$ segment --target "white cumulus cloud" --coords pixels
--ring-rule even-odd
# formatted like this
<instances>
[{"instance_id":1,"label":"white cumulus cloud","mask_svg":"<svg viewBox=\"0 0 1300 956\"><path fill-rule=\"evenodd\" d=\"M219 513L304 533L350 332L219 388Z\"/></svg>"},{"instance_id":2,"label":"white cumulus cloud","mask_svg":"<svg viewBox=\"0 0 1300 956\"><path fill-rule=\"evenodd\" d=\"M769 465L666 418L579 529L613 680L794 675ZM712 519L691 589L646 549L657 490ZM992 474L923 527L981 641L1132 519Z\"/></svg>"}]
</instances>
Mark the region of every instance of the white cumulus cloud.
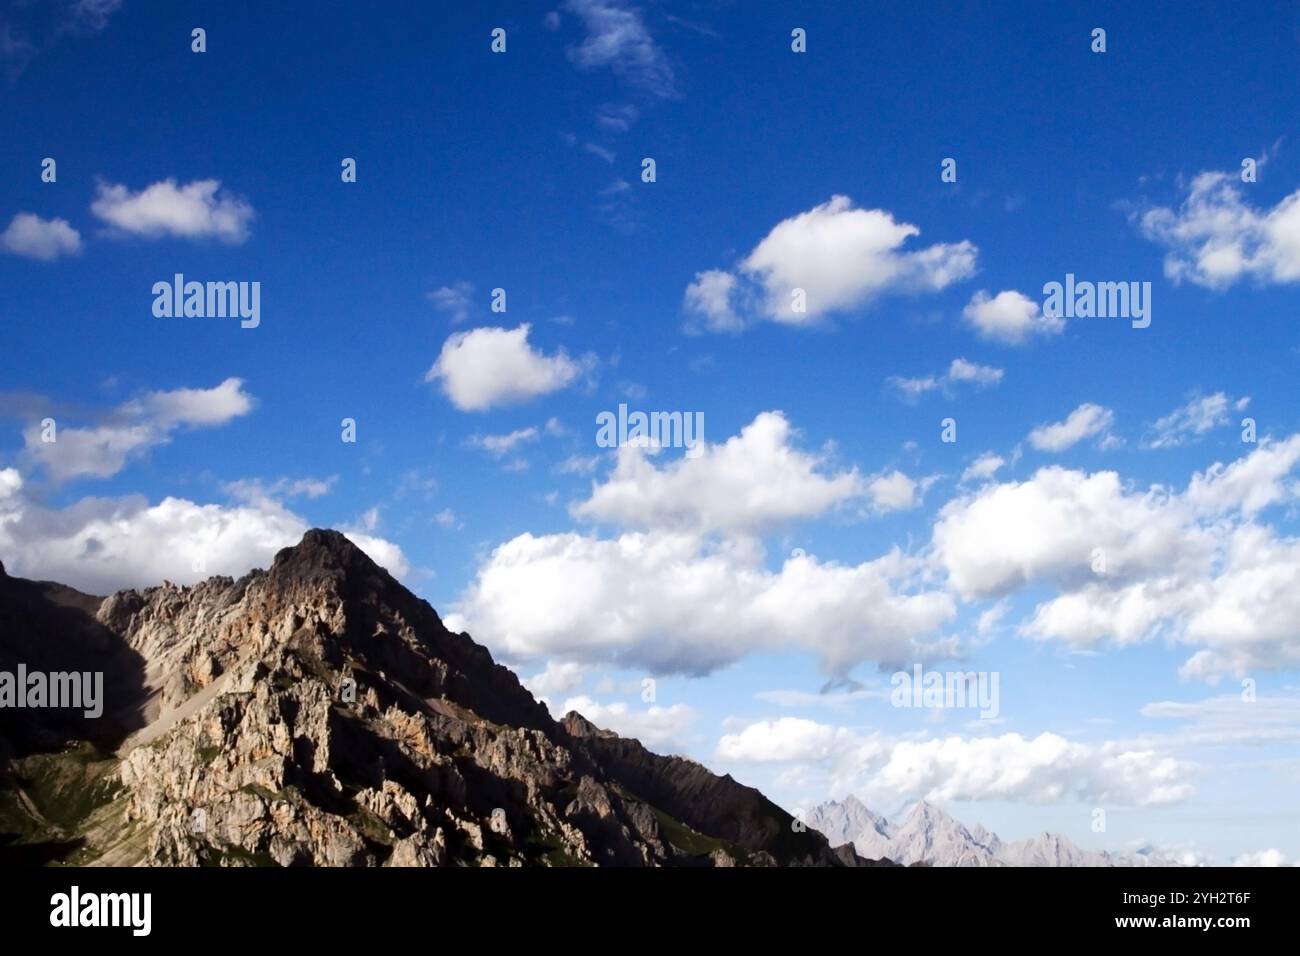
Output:
<instances>
[{"instance_id":1,"label":"white cumulus cloud","mask_svg":"<svg viewBox=\"0 0 1300 956\"><path fill-rule=\"evenodd\" d=\"M1214 682L1225 675L1284 669L1300 665L1300 541L1259 522L1266 509L1293 501L1298 494L1293 472L1300 460L1300 435L1279 442L1268 438L1242 459L1195 473L1183 491L1157 486L1144 490L1123 483L1115 472L1085 472L1045 467L1023 482L989 483L944 505L934 529L929 556L946 574L949 587L968 600L996 598L1034 585L1054 589L1056 594L1043 598L1019 628L1023 635L1089 649L1106 642L1121 646L1162 638L1192 650L1180 669L1182 677Z\"/></svg>"},{"instance_id":2,"label":"white cumulus cloud","mask_svg":"<svg viewBox=\"0 0 1300 956\"><path fill-rule=\"evenodd\" d=\"M1193 793L1193 765L1166 754L1131 748L1116 742L1094 745L1072 742L1056 734L1043 733L1031 739L1012 733L996 737L948 737L896 743L872 784L902 795L934 801L1008 800L1042 804L1073 801L1130 806L1157 806L1181 802Z\"/></svg>"},{"instance_id":3,"label":"white cumulus cloud","mask_svg":"<svg viewBox=\"0 0 1300 956\"><path fill-rule=\"evenodd\" d=\"M1139 217L1143 235L1166 248L1164 272L1173 282L1187 281L1213 289L1224 289L1247 277L1261 284L1289 284L1300 280L1300 190L1291 193L1271 208L1258 208L1244 198L1239 177L1227 172L1203 172L1194 178L1179 208L1156 207Z\"/></svg>"},{"instance_id":4,"label":"white cumulus cloud","mask_svg":"<svg viewBox=\"0 0 1300 956\"><path fill-rule=\"evenodd\" d=\"M895 739L797 717L751 722L720 737L714 758L730 763L783 764L804 769L804 780L822 777L829 781L830 789L871 790L897 798L951 801L999 800L1045 804L1082 801L1130 806L1160 806L1181 802L1194 793L1192 780L1197 768L1165 751L1118 741L1084 744L1047 732L1030 739L1014 732L1000 736L959 736Z\"/></svg>"},{"instance_id":5,"label":"white cumulus cloud","mask_svg":"<svg viewBox=\"0 0 1300 956\"><path fill-rule=\"evenodd\" d=\"M122 588L153 586L165 580L187 585L217 574L239 577L255 567L268 567L278 549L296 544L310 526L306 520L269 498L239 505L205 504L169 496L152 505L144 496L81 499L61 508L51 508L30 500L23 494L21 478L15 469L0 470L0 551L9 574L35 579L56 580L92 594L106 594ZM348 534L354 543L397 577L406 574L410 567L399 546L367 534Z\"/></svg>"},{"instance_id":6,"label":"white cumulus cloud","mask_svg":"<svg viewBox=\"0 0 1300 956\"><path fill-rule=\"evenodd\" d=\"M676 703L668 706L654 705L639 709L622 702L602 703L584 695L566 699L556 716L575 711L602 729L613 730L622 737L636 739L651 750L680 751L683 736L696 717L694 709L683 703Z\"/></svg>"},{"instance_id":7,"label":"white cumulus cloud","mask_svg":"<svg viewBox=\"0 0 1300 956\"><path fill-rule=\"evenodd\" d=\"M656 468L655 450L631 444L618 448L616 468L603 483L593 485L590 497L572 507L574 517L614 523L624 527L757 533L795 519L813 517L862 494L865 486L856 469L833 471L825 457L794 446L795 431L781 412L762 412L738 434L721 443L698 445L693 454Z\"/></svg>"},{"instance_id":8,"label":"white cumulus cloud","mask_svg":"<svg viewBox=\"0 0 1300 956\"><path fill-rule=\"evenodd\" d=\"M921 483L897 469L891 472L878 475L869 481L867 488L873 508L882 513L911 509L920 503Z\"/></svg>"},{"instance_id":9,"label":"white cumulus cloud","mask_svg":"<svg viewBox=\"0 0 1300 956\"><path fill-rule=\"evenodd\" d=\"M439 381L444 392L456 407L463 411L483 411L496 406L519 403L565 388L594 365L594 356L571 359L562 348L551 356L533 348L528 341L531 325L523 324L514 329L485 327L454 334L446 340L437 359L425 376L425 382Z\"/></svg>"},{"instance_id":10,"label":"white cumulus cloud","mask_svg":"<svg viewBox=\"0 0 1300 956\"><path fill-rule=\"evenodd\" d=\"M919 563L897 552L854 566L820 562L808 556L791 557L778 572L766 570L748 550L710 546L694 533L626 533L611 540L572 532L540 536L525 533L495 548L449 617L449 626L469 631L491 648L514 658L572 660L640 667L659 673L705 674L763 648L800 647L815 654L828 672L841 673L863 660L907 661L934 656L939 632L956 613L949 594L924 586Z\"/></svg>"},{"instance_id":11,"label":"white cumulus cloud","mask_svg":"<svg viewBox=\"0 0 1300 956\"><path fill-rule=\"evenodd\" d=\"M825 724L804 718L782 717L777 719L759 721L745 726L737 732L724 735L717 744L716 755L720 760L757 763L825 760L848 750L862 747L856 736L845 728Z\"/></svg>"},{"instance_id":12,"label":"white cumulus cloud","mask_svg":"<svg viewBox=\"0 0 1300 956\"><path fill-rule=\"evenodd\" d=\"M756 316L791 326L810 326L828 314L853 310L886 293L938 291L973 274L978 250L970 241L936 244L908 251L902 247L921 232L916 226L896 221L886 210L855 208L850 198L836 194L829 201L778 223L738 265L735 272L712 269L698 274L686 293L685 308L703 318L705 327L715 331L738 329ZM803 290L804 307L796 309L795 290Z\"/></svg>"},{"instance_id":13,"label":"white cumulus cloud","mask_svg":"<svg viewBox=\"0 0 1300 956\"><path fill-rule=\"evenodd\" d=\"M77 254L83 248L80 233L62 218L44 219L32 213L17 213L0 237L0 248L11 254L43 261L52 261L62 256Z\"/></svg>"},{"instance_id":14,"label":"white cumulus cloud","mask_svg":"<svg viewBox=\"0 0 1300 956\"><path fill-rule=\"evenodd\" d=\"M1035 338L1060 334L1065 328L1065 321L1058 316L1051 316L1043 313L1038 302L1015 290L1005 290L992 297L982 289L974 295L963 311L964 318L982 337L1005 345L1022 345Z\"/></svg>"},{"instance_id":15,"label":"white cumulus cloud","mask_svg":"<svg viewBox=\"0 0 1300 956\"><path fill-rule=\"evenodd\" d=\"M253 208L247 201L222 190L220 181L215 179L197 180L181 186L171 178L151 184L137 193L124 185L100 183L90 211L119 233L154 238L168 236L192 239L214 238L230 244L242 243L248 238L250 225L255 215Z\"/></svg>"}]
</instances>

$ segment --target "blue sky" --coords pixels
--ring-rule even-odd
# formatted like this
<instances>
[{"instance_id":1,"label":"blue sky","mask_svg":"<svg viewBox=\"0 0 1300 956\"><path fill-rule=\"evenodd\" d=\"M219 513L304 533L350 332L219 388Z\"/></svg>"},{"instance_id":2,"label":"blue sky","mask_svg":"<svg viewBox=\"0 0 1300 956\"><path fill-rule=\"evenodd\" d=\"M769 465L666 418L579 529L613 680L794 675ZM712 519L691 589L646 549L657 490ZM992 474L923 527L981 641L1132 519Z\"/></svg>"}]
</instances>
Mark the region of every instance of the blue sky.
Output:
<instances>
[{"instance_id":1,"label":"blue sky","mask_svg":"<svg viewBox=\"0 0 1300 956\"><path fill-rule=\"evenodd\" d=\"M573 701L592 719L755 784L792 810L853 792L888 814L923 796L1012 839L1050 828L1090 847L1124 849L1146 841L1193 859L1300 859L1300 643L1296 285L1300 280L1300 155L1289 118L1300 114L1300 6L1093 3L1065 13L1033 4L887 4L868 13L835 3L392 4L383 17L341 3L283 12L254 4L10 3L0 16L0 308L7 344L0 362L0 556L13 574L60 579L96 592L260 567L308 526L337 526L523 675L556 712ZM891 707L889 675L919 659L927 668L998 673L1000 713ZM1150 283L1150 322L1045 315L1043 285L1070 274L1084 281ZM705 448L599 448L595 420L619 407L704 414ZM260 283L260 320L154 316L154 283L187 280Z\"/></svg>"}]
</instances>

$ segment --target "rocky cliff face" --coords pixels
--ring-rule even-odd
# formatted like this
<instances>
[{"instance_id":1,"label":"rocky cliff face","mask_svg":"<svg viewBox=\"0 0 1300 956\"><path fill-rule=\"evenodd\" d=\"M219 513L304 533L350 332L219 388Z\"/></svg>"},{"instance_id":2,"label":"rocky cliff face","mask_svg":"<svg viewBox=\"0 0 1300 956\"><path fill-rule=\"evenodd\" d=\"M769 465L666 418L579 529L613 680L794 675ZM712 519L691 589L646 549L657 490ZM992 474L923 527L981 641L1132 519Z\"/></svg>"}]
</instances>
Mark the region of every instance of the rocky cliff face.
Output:
<instances>
[{"instance_id":1,"label":"rocky cliff face","mask_svg":"<svg viewBox=\"0 0 1300 956\"><path fill-rule=\"evenodd\" d=\"M29 666L107 671L106 711L99 722L59 718L48 711L0 711L0 853L25 861L167 865L860 865L850 847L833 850L821 834L803 829L761 794L685 759L660 757L570 714L558 723L484 647L446 629L436 614L337 532L310 531L299 545L279 553L270 569L182 588L170 585L94 598L54 585L0 578L0 666L25 659Z\"/></svg>"}]
</instances>

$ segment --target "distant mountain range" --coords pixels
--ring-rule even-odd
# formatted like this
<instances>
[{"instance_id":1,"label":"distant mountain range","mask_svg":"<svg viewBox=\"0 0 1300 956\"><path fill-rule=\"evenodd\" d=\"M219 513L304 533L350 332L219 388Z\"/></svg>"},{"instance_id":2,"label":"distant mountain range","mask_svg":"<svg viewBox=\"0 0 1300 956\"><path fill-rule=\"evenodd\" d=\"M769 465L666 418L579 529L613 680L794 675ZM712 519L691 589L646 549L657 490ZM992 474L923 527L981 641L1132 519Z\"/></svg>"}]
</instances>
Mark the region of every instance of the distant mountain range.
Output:
<instances>
[{"instance_id":1,"label":"distant mountain range","mask_svg":"<svg viewBox=\"0 0 1300 956\"><path fill-rule=\"evenodd\" d=\"M875 813L854 796L841 801L822 804L808 814L807 825L825 835L832 845L851 843L860 856L872 859L886 858L902 865L922 864L946 867L1011 866L1042 867L1175 866L1176 862L1153 852L1123 854L1084 850L1065 837L1048 832L1022 841L1004 842L997 835L978 825L970 829L937 807L922 800L909 808L901 823L895 824Z\"/></svg>"},{"instance_id":2,"label":"distant mountain range","mask_svg":"<svg viewBox=\"0 0 1300 956\"><path fill-rule=\"evenodd\" d=\"M53 583L9 577L0 564L0 671L12 674L95 672L103 683L102 716L71 708L0 706L0 862L183 866L674 866L871 865L846 845L836 849L757 791L684 758L659 756L571 712L559 721L467 634L449 632L436 613L338 532L313 530L296 546L277 553L271 568L181 587L169 583L99 598Z\"/></svg>"}]
</instances>

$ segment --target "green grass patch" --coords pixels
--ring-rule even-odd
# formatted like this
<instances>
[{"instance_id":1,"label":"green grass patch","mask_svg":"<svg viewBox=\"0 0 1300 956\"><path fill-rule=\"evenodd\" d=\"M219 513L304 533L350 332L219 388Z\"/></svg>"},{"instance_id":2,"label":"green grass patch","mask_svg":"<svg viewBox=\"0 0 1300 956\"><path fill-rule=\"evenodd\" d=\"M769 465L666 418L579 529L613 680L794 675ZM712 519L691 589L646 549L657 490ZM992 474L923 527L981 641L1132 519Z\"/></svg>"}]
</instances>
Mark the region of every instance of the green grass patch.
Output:
<instances>
[{"instance_id":1,"label":"green grass patch","mask_svg":"<svg viewBox=\"0 0 1300 956\"><path fill-rule=\"evenodd\" d=\"M114 801L124 791L114 772L118 764L111 757L106 758L88 743L82 743L78 747L60 753L33 755L16 762L18 775L27 781L24 789L41 815L55 825L74 831L96 810Z\"/></svg>"},{"instance_id":2,"label":"green grass patch","mask_svg":"<svg viewBox=\"0 0 1300 956\"><path fill-rule=\"evenodd\" d=\"M663 838L675 849L687 856L705 857L720 849L733 858L738 865L748 865L751 861L751 855L746 849L731 842L699 833L677 819L654 807L654 811Z\"/></svg>"}]
</instances>

